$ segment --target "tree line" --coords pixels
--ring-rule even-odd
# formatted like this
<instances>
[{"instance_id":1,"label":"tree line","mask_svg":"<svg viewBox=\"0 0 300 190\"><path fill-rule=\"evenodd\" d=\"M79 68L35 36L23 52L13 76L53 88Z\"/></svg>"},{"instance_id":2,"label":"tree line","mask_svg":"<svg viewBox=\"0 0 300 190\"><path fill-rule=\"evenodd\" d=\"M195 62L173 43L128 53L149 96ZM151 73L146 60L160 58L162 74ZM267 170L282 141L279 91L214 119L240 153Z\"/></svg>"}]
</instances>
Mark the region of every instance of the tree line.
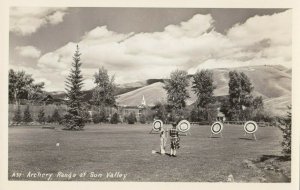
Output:
<instances>
[{"instance_id":1,"label":"tree line","mask_svg":"<svg viewBox=\"0 0 300 190\"><path fill-rule=\"evenodd\" d=\"M218 107L228 120L266 119L265 113L263 107L262 97L254 97L252 93L254 88L249 78L244 73L235 71L230 71L228 85L229 89L228 96L217 99L214 95L215 86L213 78L213 74L211 70L199 70L193 75L189 75L186 71L180 70L176 70L170 73L170 78L164 81L164 88L167 93L167 103L165 104L158 102L150 112L154 116L141 115L141 121L154 119L153 117L161 119L167 122L171 122L179 118L184 118L193 121L212 121L216 120ZM62 116L62 122L66 129L79 130L83 128L89 116L88 110L92 107L94 110L92 121L96 123L101 122L109 122L113 118L113 123L119 122L120 118L115 113L108 121L107 116L107 108L113 109L117 107L115 94L116 90L115 76L109 76L107 70L103 67L99 68L94 77L95 88L93 90L92 99L87 103L83 101L83 95L82 88L84 84L84 80L81 71L82 64L80 57L79 47L77 46L74 54L70 72L65 82L66 97L67 113ZM24 71L18 72L10 70L9 75L9 95L10 101L19 104L22 97L33 101L43 95L44 83L36 83L31 75L27 75ZM187 107L187 101L190 96L188 88L191 87L197 98L195 103L191 106ZM129 123L136 122L136 117L129 113L125 118Z\"/></svg>"}]
</instances>

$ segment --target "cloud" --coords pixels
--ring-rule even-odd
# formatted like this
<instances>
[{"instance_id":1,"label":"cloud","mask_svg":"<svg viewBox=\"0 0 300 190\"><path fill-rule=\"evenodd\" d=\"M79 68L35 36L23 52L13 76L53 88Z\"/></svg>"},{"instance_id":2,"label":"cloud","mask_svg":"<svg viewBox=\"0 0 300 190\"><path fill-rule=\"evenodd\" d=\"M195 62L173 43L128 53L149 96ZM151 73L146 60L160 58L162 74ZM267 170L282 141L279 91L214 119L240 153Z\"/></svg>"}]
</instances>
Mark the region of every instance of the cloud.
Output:
<instances>
[{"instance_id":1,"label":"cloud","mask_svg":"<svg viewBox=\"0 0 300 190\"><path fill-rule=\"evenodd\" d=\"M39 58L41 54L41 51L35 47L33 46L17 46L15 49L19 54L20 55L23 57L32 58Z\"/></svg>"},{"instance_id":2,"label":"cloud","mask_svg":"<svg viewBox=\"0 0 300 190\"><path fill-rule=\"evenodd\" d=\"M50 69L62 81L69 71L76 46L78 44L80 48L83 71L83 75L87 78L86 86L93 87L92 77L99 67L103 66L116 76L116 81L120 83L130 82L152 78L167 78L171 71L178 69L182 69L186 70L190 73L194 73L197 69L208 68L231 67L236 67L254 65L261 65L280 64L289 67L291 66L291 10L287 11L267 16L257 16L250 18L244 23L240 23L233 26L226 34L222 34L215 31L214 26L214 19L209 15L194 15L190 20L174 25L169 25L165 27L163 31L150 33L130 33L124 34L111 31L105 26L96 27L92 30L87 32L83 35L78 43L72 42L70 42L54 51L42 55L38 61L38 67L42 69Z\"/></svg>"},{"instance_id":3,"label":"cloud","mask_svg":"<svg viewBox=\"0 0 300 190\"><path fill-rule=\"evenodd\" d=\"M42 27L47 25L48 24L54 25L62 22L63 20L64 15L66 14L67 8L52 8L30 7L12 7L10 10L10 31L23 36L29 35L36 32L36 31Z\"/></svg>"}]
</instances>

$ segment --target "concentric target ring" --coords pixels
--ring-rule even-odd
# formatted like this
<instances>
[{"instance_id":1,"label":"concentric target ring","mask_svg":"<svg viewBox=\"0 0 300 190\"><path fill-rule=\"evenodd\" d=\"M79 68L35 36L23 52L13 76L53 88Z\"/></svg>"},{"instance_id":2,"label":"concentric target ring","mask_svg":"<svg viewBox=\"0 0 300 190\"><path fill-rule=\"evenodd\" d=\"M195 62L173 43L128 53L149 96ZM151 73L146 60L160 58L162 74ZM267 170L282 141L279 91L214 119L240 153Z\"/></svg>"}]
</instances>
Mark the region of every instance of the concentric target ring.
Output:
<instances>
[{"instance_id":1,"label":"concentric target ring","mask_svg":"<svg viewBox=\"0 0 300 190\"><path fill-rule=\"evenodd\" d=\"M153 130L155 131L159 131L161 126L162 128L163 126L163 122L160 120L155 120L153 123Z\"/></svg>"},{"instance_id":2,"label":"concentric target ring","mask_svg":"<svg viewBox=\"0 0 300 190\"><path fill-rule=\"evenodd\" d=\"M223 124L220 122L214 122L211 126L211 131L213 134L217 134L221 133L221 132L223 129Z\"/></svg>"},{"instance_id":3,"label":"concentric target ring","mask_svg":"<svg viewBox=\"0 0 300 190\"><path fill-rule=\"evenodd\" d=\"M183 120L179 122L177 126L178 131L185 133L190 130L190 124L187 120Z\"/></svg>"},{"instance_id":4,"label":"concentric target ring","mask_svg":"<svg viewBox=\"0 0 300 190\"><path fill-rule=\"evenodd\" d=\"M258 126L256 122L252 121L249 121L244 124L244 128L245 132L250 134L256 132L258 128Z\"/></svg>"}]
</instances>

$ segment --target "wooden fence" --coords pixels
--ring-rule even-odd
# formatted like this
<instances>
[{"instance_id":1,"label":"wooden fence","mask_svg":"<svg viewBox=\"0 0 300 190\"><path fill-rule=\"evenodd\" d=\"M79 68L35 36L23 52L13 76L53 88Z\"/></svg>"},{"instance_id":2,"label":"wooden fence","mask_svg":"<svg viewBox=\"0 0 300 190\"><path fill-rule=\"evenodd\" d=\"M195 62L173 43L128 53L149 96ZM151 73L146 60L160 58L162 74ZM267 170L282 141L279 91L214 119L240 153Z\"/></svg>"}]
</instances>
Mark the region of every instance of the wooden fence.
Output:
<instances>
[{"instance_id":1,"label":"wooden fence","mask_svg":"<svg viewBox=\"0 0 300 190\"><path fill-rule=\"evenodd\" d=\"M224 121L223 124L239 125L243 125L248 121ZM207 121L204 121L200 122L190 122L192 126L193 125L210 125L214 122L211 123ZM268 127L272 126L271 123L267 122L256 122L259 127Z\"/></svg>"}]
</instances>

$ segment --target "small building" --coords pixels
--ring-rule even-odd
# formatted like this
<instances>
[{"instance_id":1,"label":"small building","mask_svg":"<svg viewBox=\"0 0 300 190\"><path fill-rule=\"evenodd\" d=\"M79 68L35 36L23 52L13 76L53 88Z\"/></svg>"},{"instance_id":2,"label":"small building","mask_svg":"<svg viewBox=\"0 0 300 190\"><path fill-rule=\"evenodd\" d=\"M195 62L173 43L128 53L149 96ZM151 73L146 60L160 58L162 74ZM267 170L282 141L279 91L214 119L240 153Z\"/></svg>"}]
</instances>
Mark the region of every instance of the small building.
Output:
<instances>
[{"instance_id":1,"label":"small building","mask_svg":"<svg viewBox=\"0 0 300 190\"><path fill-rule=\"evenodd\" d=\"M145 115L148 107L144 96L143 96L140 104L138 105L129 105L131 106L125 105L118 105L118 112L120 116L121 121L124 121L124 118L131 113L134 112L137 119L137 121L139 121L142 114Z\"/></svg>"},{"instance_id":2,"label":"small building","mask_svg":"<svg viewBox=\"0 0 300 190\"><path fill-rule=\"evenodd\" d=\"M226 118L223 112L220 111L220 108L218 108L217 111L217 121L219 121L223 122L227 119Z\"/></svg>"}]
</instances>

